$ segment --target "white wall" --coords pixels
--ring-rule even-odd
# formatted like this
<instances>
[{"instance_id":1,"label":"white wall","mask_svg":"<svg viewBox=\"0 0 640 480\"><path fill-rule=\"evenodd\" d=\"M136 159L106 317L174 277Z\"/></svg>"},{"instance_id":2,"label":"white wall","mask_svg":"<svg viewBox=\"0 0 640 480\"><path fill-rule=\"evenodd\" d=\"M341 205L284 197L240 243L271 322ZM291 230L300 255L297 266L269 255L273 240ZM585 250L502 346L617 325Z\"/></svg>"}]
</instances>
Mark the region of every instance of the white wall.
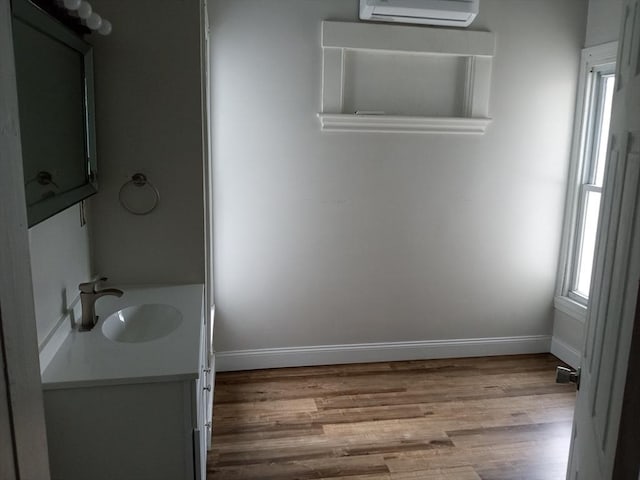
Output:
<instances>
[{"instance_id":1,"label":"white wall","mask_svg":"<svg viewBox=\"0 0 640 480\"><path fill-rule=\"evenodd\" d=\"M99 192L92 200L92 250L96 273L109 277L111 283L187 283L204 282L204 236L200 45L199 2L175 0L96 0L91 2L95 9L112 22L114 31L107 37L93 35L90 41L94 44L99 180ZM160 191L160 203L155 211L145 216L135 216L126 212L118 202L118 190L135 172L143 172Z\"/></svg>"},{"instance_id":2,"label":"white wall","mask_svg":"<svg viewBox=\"0 0 640 480\"><path fill-rule=\"evenodd\" d=\"M588 14L585 47L588 47L618 40L622 13L622 0L589 0L588 5Z\"/></svg>"},{"instance_id":3,"label":"white wall","mask_svg":"<svg viewBox=\"0 0 640 480\"><path fill-rule=\"evenodd\" d=\"M212 66L214 153L216 321L215 340L217 351L376 342L539 335L552 333L552 308L579 57L586 21L585 1L484 0L473 29L489 29L498 35L490 111L494 120L485 136L468 136L344 133L321 133L316 115L320 107L321 71L320 20L357 20L357 1L336 0L217 0L212 2Z\"/></svg>"},{"instance_id":4,"label":"white wall","mask_svg":"<svg viewBox=\"0 0 640 480\"><path fill-rule=\"evenodd\" d=\"M38 344L41 345L51 331L57 324L59 320L67 315L69 306L79 295L78 284L87 281L91 278L90 246L87 226L81 227L79 206L75 205L29 229L32 279L33 284Z\"/></svg>"}]
</instances>

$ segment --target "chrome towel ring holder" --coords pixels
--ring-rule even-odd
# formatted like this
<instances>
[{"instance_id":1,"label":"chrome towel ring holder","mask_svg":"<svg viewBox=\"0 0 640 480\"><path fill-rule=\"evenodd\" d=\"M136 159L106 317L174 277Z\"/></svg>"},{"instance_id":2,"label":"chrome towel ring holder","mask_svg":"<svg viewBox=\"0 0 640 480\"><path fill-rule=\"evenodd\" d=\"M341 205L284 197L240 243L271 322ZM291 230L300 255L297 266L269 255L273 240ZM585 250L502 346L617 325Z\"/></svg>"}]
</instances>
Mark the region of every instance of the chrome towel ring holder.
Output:
<instances>
[{"instance_id":1,"label":"chrome towel ring holder","mask_svg":"<svg viewBox=\"0 0 640 480\"><path fill-rule=\"evenodd\" d=\"M157 188L147 179L146 175L139 173L135 173L130 180L124 183L120 188L118 198L122 207L130 213L136 215L146 215L155 210L158 205L160 198L160 194ZM138 202L126 201L125 198L128 191L132 194L138 194ZM141 195L139 189L144 189L150 196L148 199L140 201Z\"/></svg>"}]
</instances>

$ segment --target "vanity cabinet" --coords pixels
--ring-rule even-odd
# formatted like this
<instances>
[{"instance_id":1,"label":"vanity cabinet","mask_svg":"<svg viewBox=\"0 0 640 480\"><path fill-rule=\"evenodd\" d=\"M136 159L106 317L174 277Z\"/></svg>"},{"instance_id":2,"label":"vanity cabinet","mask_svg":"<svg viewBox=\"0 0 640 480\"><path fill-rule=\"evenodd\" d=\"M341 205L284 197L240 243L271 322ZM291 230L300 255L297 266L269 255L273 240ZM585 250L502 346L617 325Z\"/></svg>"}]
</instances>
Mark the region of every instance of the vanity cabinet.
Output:
<instances>
[{"instance_id":1,"label":"vanity cabinet","mask_svg":"<svg viewBox=\"0 0 640 480\"><path fill-rule=\"evenodd\" d=\"M121 479L152 480L199 479L199 465L195 462L201 443L197 414L197 381L187 382L164 382L141 384L106 386L45 391L44 399L51 473L52 480Z\"/></svg>"},{"instance_id":2,"label":"vanity cabinet","mask_svg":"<svg viewBox=\"0 0 640 480\"><path fill-rule=\"evenodd\" d=\"M192 324L177 332L174 337L147 344L117 344L104 341L100 332L72 333L43 376L45 413L52 480L205 480L208 437L211 433L207 424L212 390L212 376L208 368L205 327L201 314L199 318L184 318ZM122 374L118 377L106 369L119 363L117 370L124 371L126 365L130 365L129 375ZM150 303L154 298L131 294L130 298ZM183 366L176 358L189 357ZM83 364L72 373L71 365ZM181 287L183 296L190 292L185 287ZM182 312L187 313L189 307L185 303ZM110 309L119 309L114 302ZM192 314L202 310L200 305Z\"/></svg>"}]
</instances>

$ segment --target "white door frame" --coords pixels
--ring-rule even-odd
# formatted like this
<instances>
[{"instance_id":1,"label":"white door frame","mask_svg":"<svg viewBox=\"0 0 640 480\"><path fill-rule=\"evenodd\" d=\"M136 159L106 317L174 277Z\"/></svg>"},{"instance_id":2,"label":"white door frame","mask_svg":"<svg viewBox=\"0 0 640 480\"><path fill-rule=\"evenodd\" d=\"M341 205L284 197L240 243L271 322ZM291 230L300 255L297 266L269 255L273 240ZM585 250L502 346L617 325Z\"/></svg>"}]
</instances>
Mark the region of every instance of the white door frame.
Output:
<instances>
[{"instance_id":1,"label":"white door frame","mask_svg":"<svg viewBox=\"0 0 640 480\"><path fill-rule=\"evenodd\" d=\"M13 436L10 403L8 400L8 383L5 372L5 364L4 359L5 353L2 332L0 329L0 478L8 480L17 480L17 475L15 460L15 444ZM2 321L0 310L0 326Z\"/></svg>"},{"instance_id":2,"label":"white door frame","mask_svg":"<svg viewBox=\"0 0 640 480\"><path fill-rule=\"evenodd\" d=\"M215 384L215 354L213 350L213 332L215 316L214 281L213 216L213 177L212 154L211 115L210 52L210 24L207 0L200 0L200 14L201 84L202 112L203 164L203 173L205 245L205 315L206 323L205 334L207 338L206 344L207 378L207 384L213 388ZM207 449L211 449L212 436L211 431L213 412L213 400L214 392L209 389L205 395L206 417L205 424L208 430L207 435Z\"/></svg>"},{"instance_id":3,"label":"white door frame","mask_svg":"<svg viewBox=\"0 0 640 480\"><path fill-rule=\"evenodd\" d=\"M10 0L0 0L0 98L0 369L0 478L14 480L45 480L50 478L45 424L30 266L30 260L20 140L11 22Z\"/></svg>"},{"instance_id":4,"label":"white door frame","mask_svg":"<svg viewBox=\"0 0 640 480\"><path fill-rule=\"evenodd\" d=\"M616 450L626 450L632 440L621 426L624 393L637 388L637 379L632 374L631 352L638 303L638 286L640 276L640 0L625 0L616 66L616 81L609 137L607 169L601 209L591 294L586 326L586 335L581 364L581 384L576 403L572 443L567 478L579 480L637 479L637 471L631 476L614 476L614 469L624 467Z\"/></svg>"},{"instance_id":5,"label":"white door frame","mask_svg":"<svg viewBox=\"0 0 640 480\"><path fill-rule=\"evenodd\" d=\"M640 415L638 415L638 405L640 405L640 369L628 368L618 438L613 474L614 479L638 478L640 471L640 459L637 453L637 440L640 435ZM629 365L640 365L640 302L638 302L636 308L629 360ZM637 295L640 299L640 283Z\"/></svg>"},{"instance_id":6,"label":"white door frame","mask_svg":"<svg viewBox=\"0 0 640 480\"><path fill-rule=\"evenodd\" d=\"M201 57L200 64L201 70L202 128L203 168L204 215L205 249L205 282L206 290L205 294L206 314L211 318L214 302L213 253L213 204L211 146L211 110L210 87L210 75L209 71L210 59L209 36L209 24L207 0L200 0L200 51ZM214 319L209 318L211 325ZM209 344L209 354L211 349Z\"/></svg>"}]
</instances>

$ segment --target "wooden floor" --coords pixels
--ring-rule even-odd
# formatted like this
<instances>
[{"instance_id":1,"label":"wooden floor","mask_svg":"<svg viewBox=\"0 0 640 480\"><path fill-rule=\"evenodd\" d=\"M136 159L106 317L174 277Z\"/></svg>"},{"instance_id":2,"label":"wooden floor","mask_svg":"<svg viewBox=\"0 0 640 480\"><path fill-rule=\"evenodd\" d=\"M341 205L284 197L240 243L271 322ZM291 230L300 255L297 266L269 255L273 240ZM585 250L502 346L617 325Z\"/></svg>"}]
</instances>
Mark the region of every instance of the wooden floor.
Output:
<instances>
[{"instance_id":1,"label":"wooden floor","mask_svg":"<svg viewBox=\"0 0 640 480\"><path fill-rule=\"evenodd\" d=\"M402 362L279 369L218 374L216 378L213 445L208 461L208 480L238 479L281 480L309 479L379 480L564 480L575 397L575 387L554 384L554 369L560 362L550 354Z\"/></svg>"}]
</instances>

